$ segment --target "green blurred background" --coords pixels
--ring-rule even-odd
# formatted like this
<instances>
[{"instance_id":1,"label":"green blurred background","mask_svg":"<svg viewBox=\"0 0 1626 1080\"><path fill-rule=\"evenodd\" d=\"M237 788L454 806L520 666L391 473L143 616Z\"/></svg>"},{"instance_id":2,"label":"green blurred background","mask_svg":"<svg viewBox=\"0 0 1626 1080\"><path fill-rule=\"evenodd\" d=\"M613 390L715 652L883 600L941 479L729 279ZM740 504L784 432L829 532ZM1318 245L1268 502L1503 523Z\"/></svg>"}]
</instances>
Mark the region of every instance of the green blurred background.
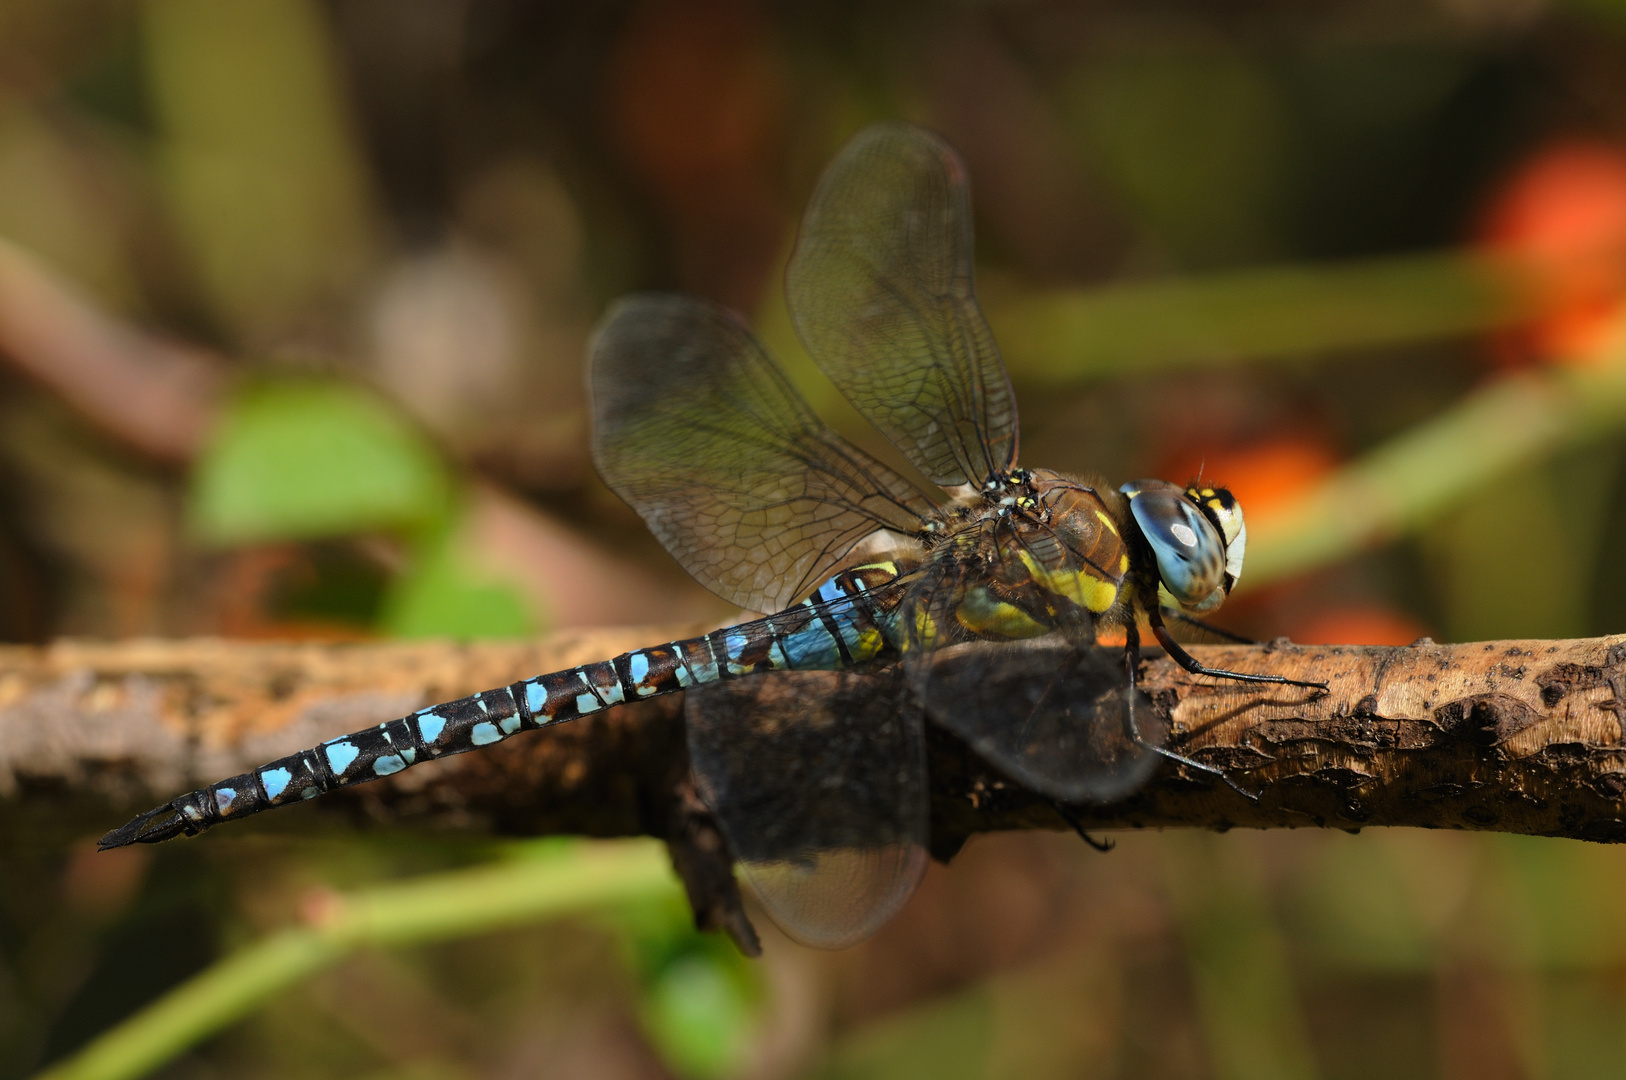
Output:
<instances>
[{"instance_id":1,"label":"green blurred background","mask_svg":"<svg viewBox=\"0 0 1626 1080\"><path fill-rule=\"evenodd\" d=\"M582 373L583 343L604 303L629 289L681 287L740 308L837 427L884 456L795 345L778 285L798 216L822 163L863 123L902 117L932 125L962 150L973 178L981 293L1018 385L1027 465L1229 482L1250 509L1250 566L1225 621L1255 636L1370 643L1601 634L1626 630L1626 337L1626 8L1607 0L880 3L450 0L0 0L0 640L214 634L250 638L512 637L596 625L718 620L731 612L685 578L591 472ZM980 838L875 940L840 955L813 954L770 935L762 962L693 932L669 889L594 914L408 948L360 950L160 1068L156 1075L262 1077L1616 1077L1626 1070L1626 858L1606 848L1492 835L1133 835L1105 858L1060 835ZM233 949L296 919L313 892L554 855L530 842L269 829L117 855L32 839L18 824L28 778L7 778L0 803L0 1078L29 1076Z\"/></svg>"}]
</instances>

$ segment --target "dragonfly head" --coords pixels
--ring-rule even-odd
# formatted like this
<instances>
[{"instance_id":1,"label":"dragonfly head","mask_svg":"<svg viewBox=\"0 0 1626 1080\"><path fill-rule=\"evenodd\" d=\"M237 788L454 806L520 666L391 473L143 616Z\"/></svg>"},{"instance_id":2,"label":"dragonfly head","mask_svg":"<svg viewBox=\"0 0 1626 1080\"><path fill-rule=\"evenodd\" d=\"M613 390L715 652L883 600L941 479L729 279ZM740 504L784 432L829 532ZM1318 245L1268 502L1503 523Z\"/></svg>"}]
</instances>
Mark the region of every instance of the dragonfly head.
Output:
<instances>
[{"instance_id":1,"label":"dragonfly head","mask_svg":"<svg viewBox=\"0 0 1626 1080\"><path fill-rule=\"evenodd\" d=\"M1120 490L1128 497L1134 521L1155 556L1162 586L1184 610L1199 614L1219 608L1240 576L1246 543L1246 529L1240 505L1228 489L1219 487L1190 485L1184 488L1161 480L1141 480L1123 484Z\"/></svg>"}]
</instances>

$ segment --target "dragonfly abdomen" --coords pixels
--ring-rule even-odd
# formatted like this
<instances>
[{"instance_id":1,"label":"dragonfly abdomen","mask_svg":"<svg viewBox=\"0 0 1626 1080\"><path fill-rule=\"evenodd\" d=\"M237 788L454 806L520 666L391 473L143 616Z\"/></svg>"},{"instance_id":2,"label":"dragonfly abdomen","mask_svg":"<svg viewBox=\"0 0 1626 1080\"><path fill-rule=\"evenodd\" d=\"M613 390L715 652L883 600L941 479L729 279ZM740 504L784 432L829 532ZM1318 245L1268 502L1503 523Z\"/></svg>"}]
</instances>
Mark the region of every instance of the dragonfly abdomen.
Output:
<instances>
[{"instance_id":1,"label":"dragonfly abdomen","mask_svg":"<svg viewBox=\"0 0 1626 1080\"><path fill-rule=\"evenodd\" d=\"M823 583L809 600L777 614L700 636L627 652L613 658L543 675L434 706L323 743L189 793L130 822L101 839L102 849L196 834L220 822L315 797L328 791L389 776L421 762L484 748L527 730L536 730L595 713L624 702L645 700L715 681L771 670L840 670L868 662L890 646L882 627L897 601L873 593L898 577L897 565L884 563L847 570Z\"/></svg>"}]
</instances>

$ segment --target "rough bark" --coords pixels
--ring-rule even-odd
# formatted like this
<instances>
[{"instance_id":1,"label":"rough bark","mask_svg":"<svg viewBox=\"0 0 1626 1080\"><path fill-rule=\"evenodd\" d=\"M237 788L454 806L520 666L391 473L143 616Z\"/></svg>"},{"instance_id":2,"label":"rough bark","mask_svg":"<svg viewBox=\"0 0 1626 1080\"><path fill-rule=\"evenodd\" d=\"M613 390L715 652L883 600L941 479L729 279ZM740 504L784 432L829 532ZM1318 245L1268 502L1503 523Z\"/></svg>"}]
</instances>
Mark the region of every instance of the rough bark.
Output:
<instances>
[{"instance_id":1,"label":"rough bark","mask_svg":"<svg viewBox=\"0 0 1626 1080\"><path fill-rule=\"evenodd\" d=\"M1613 842L1626 837L1626 637L1387 647L1194 647L1207 664L1328 682L1326 695L1289 687L1258 688L1189 676L1160 655L1149 653L1142 682L1171 724L1171 746L1227 773L1259 797L1255 802L1199 773L1168 763L1130 800L1075 811L1087 828L1412 826L1495 830ZM438 701L671 637L683 627L565 634L529 644L265 644L216 641L78 643L0 650L0 817L42 808L77 830L119 824L125 815L274 757ZM341 822L320 807L349 807L350 819L524 834L671 835L694 827L679 700L675 697L625 707L479 753L448 759L254 820L267 826L332 828ZM1048 802L1005 779L948 734L931 732L934 850L945 857L978 830L1064 826Z\"/></svg>"},{"instance_id":2,"label":"rough bark","mask_svg":"<svg viewBox=\"0 0 1626 1080\"><path fill-rule=\"evenodd\" d=\"M1197 658L1211 665L1327 682L1326 694L1293 687L1254 687L1187 675L1161 654L1148 654L1142 679L1179 752L1226 771L1253 799L1203 773L1166 761L1138 793L1114 805L1070 807L1066 818L1081 829L1410 826L1504 831L1617 843L1626 836L1626 636L1596 639L1386 647L1194 647ZM0 843L52 844L99 834L137 811L281 755L439 701L678 636L687 628L584 632L527 644L262 644L209 640L0 648ZM667 840L701 927L725 929L748 954L758 949L732 876L726 844L689 780L680 695L630 706L403 773L216 830L332 828L349 821L520 834L652 835ZM976 831L1069 827L1054 804L1001 776L953 736L928 725L933 854L948 859Z\"/></svg>"}]
</instances>

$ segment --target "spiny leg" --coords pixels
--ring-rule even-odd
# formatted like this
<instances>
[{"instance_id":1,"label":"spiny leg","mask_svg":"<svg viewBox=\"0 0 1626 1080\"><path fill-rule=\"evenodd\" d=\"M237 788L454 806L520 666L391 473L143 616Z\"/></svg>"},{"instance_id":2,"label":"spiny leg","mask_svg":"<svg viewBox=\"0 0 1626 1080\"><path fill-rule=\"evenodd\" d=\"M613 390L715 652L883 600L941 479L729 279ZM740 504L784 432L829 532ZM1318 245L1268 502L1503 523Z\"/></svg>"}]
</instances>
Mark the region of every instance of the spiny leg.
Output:
<instances>
[{"instance_id":1,"label":"spiny leg","mask_svg":"<svg viewBox=\"0 0 1626 1080\"><path fill-rule=\"evenodd\" d=\"M1251 683L1299 686L1324 692L1328 692L1328 684L1324 682L1299 680L1277 675L1238 672L1206 666L1189 654L1169 633L1158 611L1154 609L1147 614L1155 637L1170 657L1190 673Z\"/></svg>"},{"instance_id":2,"label":"spiny leg","mask_svg":"<svg viewBox=\"0 0 1626 1080\"><path fill-rule=\"evenodd\" d=\"M1198 629L1206 633L1240 645L1258 645L1262 642L1233 632L1188 614L1175 608L1165 606L1160 609L1162 615Z\"/></svg>"},{"instance_id":3,"label":"spiny leg","mask_svg":"<svg viewBox=\"0 0 1626 1080\"><path fill-rule=\"evenodd\" d=\"M1167 759L1215 777L1249 801L1257 803L1260 796L1239 785L1225 770L1196 760L1171 749L1147 740L1141 732L1135 713L1135 699L1137 692L1140 639L1138 627L1131 621L1126 627L1125 662L1128 680L1128 690L1125 713L1127 730L1131 739L1137 746L1160 755Z\"/></svg>"}]
</instances>

